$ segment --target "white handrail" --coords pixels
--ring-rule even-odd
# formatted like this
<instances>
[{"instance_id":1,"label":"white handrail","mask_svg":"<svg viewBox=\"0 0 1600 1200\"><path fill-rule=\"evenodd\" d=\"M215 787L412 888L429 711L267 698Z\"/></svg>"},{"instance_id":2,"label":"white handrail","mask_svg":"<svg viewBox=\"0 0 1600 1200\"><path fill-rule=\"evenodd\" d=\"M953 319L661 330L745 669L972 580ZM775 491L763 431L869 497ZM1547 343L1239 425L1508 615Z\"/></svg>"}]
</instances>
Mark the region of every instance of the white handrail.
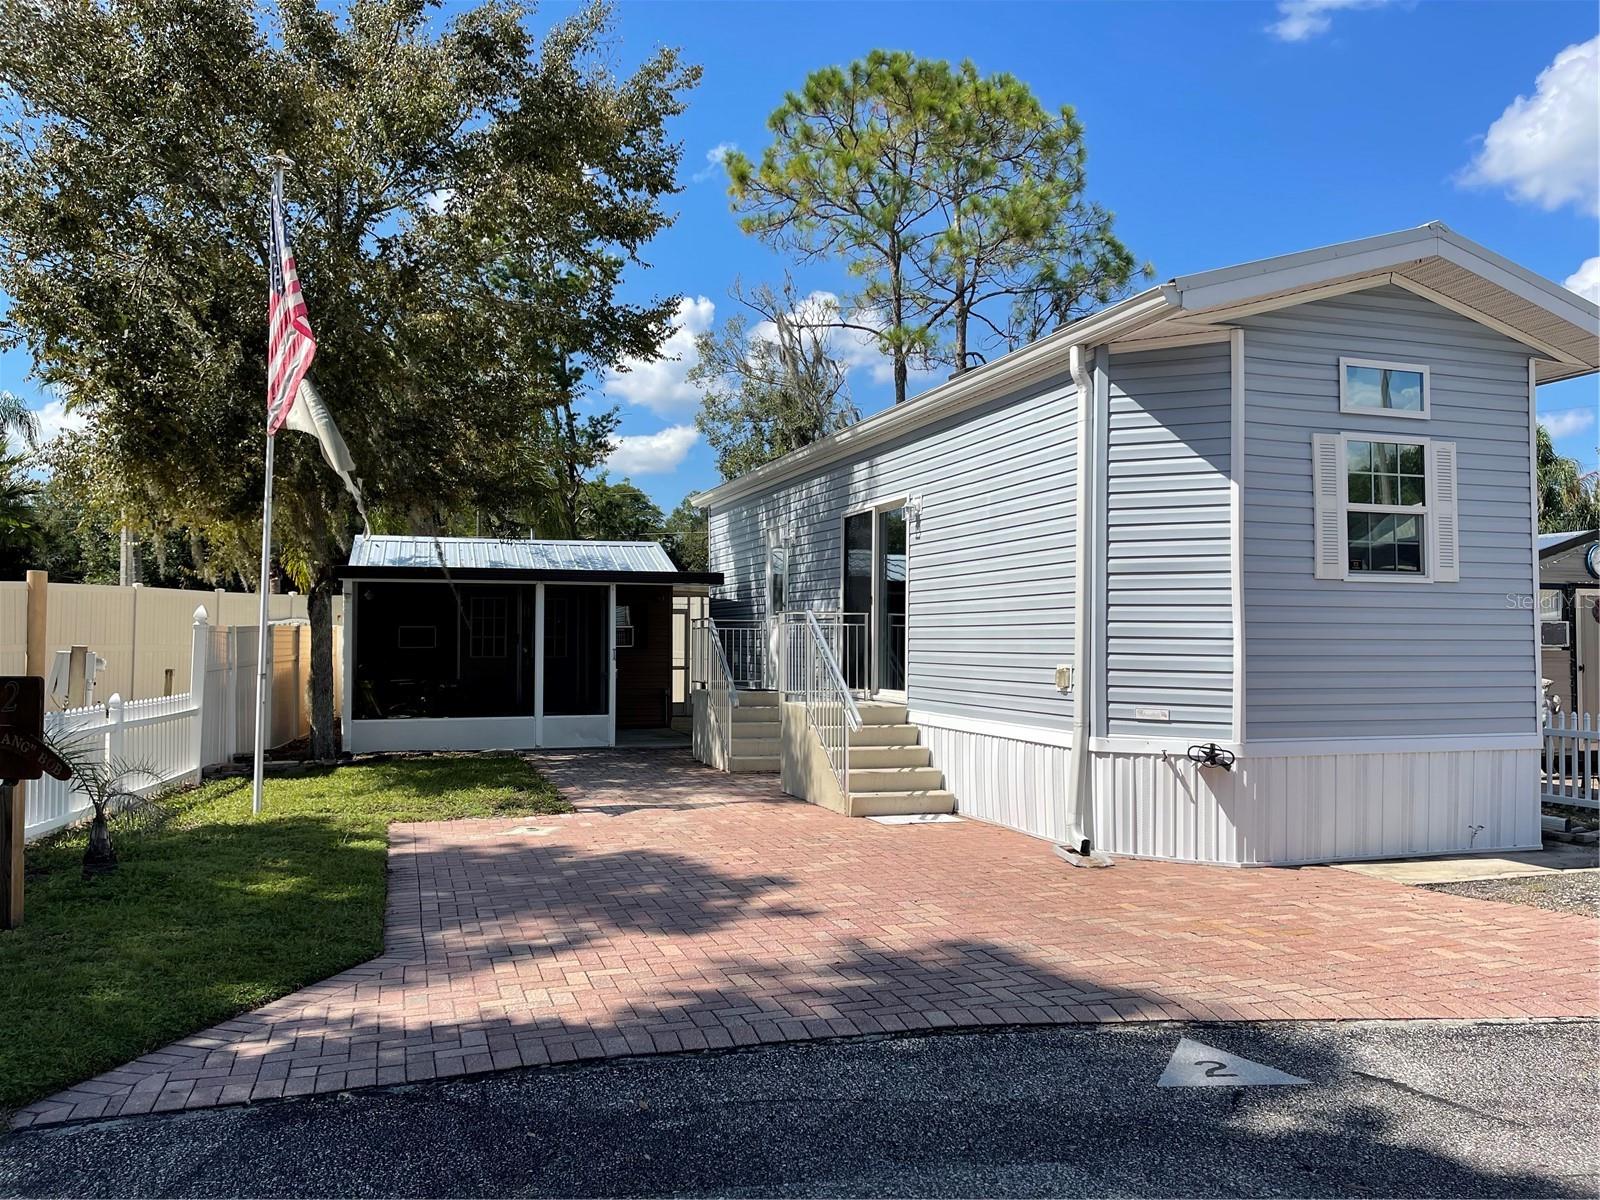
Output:
<instances>
[{"instance_id":1,"label":"white handrail","mask_svg":"<svg viewBox=\"0 0 1600 1200\"><path fill-rule=\"evenodd\" d=\"M713 756L713 765L723 770L731 770L733 750L733 709L739 706L738 695L716 622L708 617L693 621L693 627L697 676L707 694L707 717L712 723L712 735L716 740L719 754Z\"/></svg>"},{"instance_id":2,"label":"white handrail","mask_svg":"<svg viewBox=\"0 0 1600 1200\"><path fill-rule=\"evenodd\" d=\"M809 611L783 613L780 648L782 698L800 702L810 727L825 752L842 796L849 796L849 752L850 732L861 729L861 715L822 627L814 614Z\"/></svg>"},{"instance_id":3,"label":"white handrail","mask_svg":"<svg viewBox=\"0 0 1600 1200\"><path fill-rule=\"evenodd\" d=\"M716 630L729 675L736 687L764 690L778 687L777 672L772 661L771 641L772 623L766 619L717 620Z\"/></svg>"},{"instance_id":4,"label":"white handrail","mask_svg":"<svg viewBox=\"0 0 1600 1200\"><path fill-rule=\"evenodd\" d=\"M820 650L821 663L829 678L829 682L837 692L843 703L852 730L859 730L861 726L861 717L858 707L814 613L808 610L804 614L813 639Z\"/></svg>"}]
</instances>

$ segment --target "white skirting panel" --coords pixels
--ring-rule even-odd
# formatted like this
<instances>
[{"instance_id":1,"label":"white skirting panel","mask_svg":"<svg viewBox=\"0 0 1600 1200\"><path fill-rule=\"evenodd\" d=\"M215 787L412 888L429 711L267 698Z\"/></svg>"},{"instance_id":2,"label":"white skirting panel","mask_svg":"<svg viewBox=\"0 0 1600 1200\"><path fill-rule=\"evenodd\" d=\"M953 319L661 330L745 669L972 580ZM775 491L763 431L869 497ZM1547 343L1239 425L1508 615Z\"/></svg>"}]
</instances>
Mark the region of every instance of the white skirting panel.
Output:
<instances>
[{"instance_id":1,"label":"white skirting panel","mask_svg":"<svg viewBox=\"0 0 1600 1200\"><path fill-rule=\"evenodd\" d=\"M1258 756L1241 753L1232 772L1196 766L1180 750L1169 753L1093 750L1091 756L1094 805L1092 835L1095 846L1115 854L1217 864L1292 864L1538 847L1540 843L1539 751L1534 749L1452 749ZM958 813L1058 841L1068 836L1068 748L1029 740L1021 726L992 731L951 728L913 712L920 735L957 800Z\"/></svg>"},{"instance_id":2,"label":"white skirting panel","mask_svg":"<svg viewBox=\"0 0 1600 1200\"><path fill-rule=\"evenodd\" d=\"M345 748L353 753L380 752L528 749L537 746L535 718L529 717L378 719L352 720L344 728Z\"/></svg>"},{"instance_id":3,"label":"white skirting panel","mask_svg":"<svg viewBox=\"0 0 1600 1200\"><path fill-rule=\"evenodd\" d=\"M1537 847L1541 844L1538 750L1452 750L1278 757L1241 756L1232 772L1201 768L1180 756L1094 752L1095 796L1094 844L1110 853L1228 864L1290 864Z\"/></svg>"},{"instance_id":4,"label":"white skirting panel","mask_svg":"<svg viewBox=\"0 0 1600 1200\"><path fill-rule=\"evenodd\" d=\"M1068 749L1059 745L1046 745L1015 737L948 728L921 721L913 713L923 744L929 748L933 765L943 771L945 787L957 797L958 811L965 816L986 820L1057 841L1067 838L1068 792Z\"/></svg>"}]
</instances>

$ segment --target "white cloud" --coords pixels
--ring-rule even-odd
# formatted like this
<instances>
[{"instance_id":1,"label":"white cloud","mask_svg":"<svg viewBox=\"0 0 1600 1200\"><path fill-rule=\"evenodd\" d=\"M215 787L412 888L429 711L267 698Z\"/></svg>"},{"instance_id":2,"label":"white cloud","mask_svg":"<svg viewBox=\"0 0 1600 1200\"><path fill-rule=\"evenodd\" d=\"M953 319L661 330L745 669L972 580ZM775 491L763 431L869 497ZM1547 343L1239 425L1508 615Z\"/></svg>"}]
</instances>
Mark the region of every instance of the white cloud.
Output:
<instances>
[{"instance_id":1,"label":"white cloud","mask_svg":"<svg viewBox=\"0 0 1600 1200\"><path fill-rule=\"evenodd\" d=\"M737 144L732 142L720 142L705 153L705 166L690 177L694 183L704 182L720 174L720 170L729 153L738 149Z\"/></svg>"},{"instance_id":2,"label":"white cloud","mask_svg":"<svg viewBox=\"0 0 1600 1200\"><path fill-rule=\"evenodd\" d=\"M1383 6L1391 0L1279 0L1277 6L1278 20L1267 27L1268 31L1280 40L1288 42L1302 42L1325 33L1331 28L1333 13L1344 10L1370 9Z\"/></svg>"},{"instance_id":3,"label":"white cloud","mask_svg":"<svg viewBox=\"0 0 1600 1200\"><path fill-rule=\"evenodd\" d=\"M445 211L458 192L453 188L444 188L429 192L422 197L424 205L434 214L439 214Z\"/></svg>"},{"instance_id":4,"label":"white cloud","mask_svg":"<svg viewBox=\"0 0 1600 1200\"><path fill-rule=\"evenodd\" d=\"M622 476L669 473L678 467L700 436L693 425L674 425L652 434L620 436L614 449L607 459L606 465L609 470Z\"/></svg>"},{"instance_id":5,"label":"white cloud","mask_svg":"<svg viewBox=\"0 0 1600 1200\"><path fill-rule=\"evenodd\" d=\"M1600 305L1600 255L1586 260L1575 273L1565 279L1564 287Z\"/></svg>"},{"instance_id":6,"label":"white cloud","mask_svg":"<svg viewBox=\"0 0 1600 1200\"><path fill-rule=\"evenodd\" d=\"M64 403L60 398L49 401L35 411L38 424L38 443L41 447L64 432L79 432L87 426L87 418L81 409L73 412L66 411Z\"/></svg>"},{"instance_id":7,"label":"white cloud","mask_svg":"<svg viewBox=\"0 0 1600 1200\"><path fill-rule=\"evenodd\" d=\"M619 369L605 372L603 381L604 391L632 405L642 406L666 418L679 417L695 410L700 403L700 393L686 378L695 361L694 341L697 335L711 329L715 312L714 302L704 296L682 299L673 320L673 329L663 346L663 357L651 361L625 360Z\"/></svg>"},{"instance_id":8,"label":"white cloud","mask_svg":"<svg viewBox=\"0 0 1600 1200\"><path fill-rule=\"evenodd\" d=\"M1600 37L1565 47L1538 76L1532 97L1518 95L1489 129L1474 161L1461 175L1465 184L1504 187L1519 200L1551 210L1570 204L1585 212L1600 215L1600 41Z\"/></svg>"},{"instance_id":9,"label":"white cloud","mask_svg":"<svg viewBox=\"0 0 1600 1200\"><path fill-rule=\"evenodd\" d=\"M1584 408L1574 408L1554 412L1540 416L1539 421L1549 432L1553 439L1560 439L1583 432L1595 424L1596 417L1594 409Z\"/></svg>"}]
</instances>

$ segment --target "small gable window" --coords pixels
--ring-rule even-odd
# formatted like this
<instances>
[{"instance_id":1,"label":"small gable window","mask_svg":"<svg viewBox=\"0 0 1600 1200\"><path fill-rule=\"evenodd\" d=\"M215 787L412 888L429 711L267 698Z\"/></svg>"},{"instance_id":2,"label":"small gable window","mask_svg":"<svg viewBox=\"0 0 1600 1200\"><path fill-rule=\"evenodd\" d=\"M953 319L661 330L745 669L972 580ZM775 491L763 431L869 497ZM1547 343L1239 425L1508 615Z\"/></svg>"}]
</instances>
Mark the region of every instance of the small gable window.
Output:
<instances>
[{"instance_id":1,"label":"small gable window","mask_svg":"<svg viewBox=\"0 0 1600 1200\"><path fill-rule=\"evenodd\" d=\"M1340 375L1340 411L1347 413L1372 413L1425 419L1429 414L1429 375L1427 366L1347 358L1341 358L1339 363Z\"/></svg>"}]
</instances>

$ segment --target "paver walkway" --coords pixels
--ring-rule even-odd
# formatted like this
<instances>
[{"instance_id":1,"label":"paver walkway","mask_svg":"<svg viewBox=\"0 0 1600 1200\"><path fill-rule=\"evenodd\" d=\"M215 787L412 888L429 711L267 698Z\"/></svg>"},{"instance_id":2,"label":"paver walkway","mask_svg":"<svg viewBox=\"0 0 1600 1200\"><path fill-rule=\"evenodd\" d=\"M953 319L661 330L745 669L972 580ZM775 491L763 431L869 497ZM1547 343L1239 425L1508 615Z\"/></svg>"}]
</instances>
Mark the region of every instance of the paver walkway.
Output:
<instances>
[{"instance_id":1,"label":"paver walkway","mask_svg":"<svg viewBox=\"0 0 1600 1200\"><path fill-rule=\"evenodd\" d=\"M537 761L581 810L569 816L392 826L391 885L385 955L22 1110L17 1125L223 1104L589 1058L936 1027L1123 1020L1591 1016L1600 1011L1593 921L1581 917L1451 897L1331 869L1237 870L1123 860L1110 870L1076 870L1057 861L1046 842L978 823L891 827L842 817L781 795L774 778L718 775L671 751L542 754Z\"/></svg>"}]
</instances>

